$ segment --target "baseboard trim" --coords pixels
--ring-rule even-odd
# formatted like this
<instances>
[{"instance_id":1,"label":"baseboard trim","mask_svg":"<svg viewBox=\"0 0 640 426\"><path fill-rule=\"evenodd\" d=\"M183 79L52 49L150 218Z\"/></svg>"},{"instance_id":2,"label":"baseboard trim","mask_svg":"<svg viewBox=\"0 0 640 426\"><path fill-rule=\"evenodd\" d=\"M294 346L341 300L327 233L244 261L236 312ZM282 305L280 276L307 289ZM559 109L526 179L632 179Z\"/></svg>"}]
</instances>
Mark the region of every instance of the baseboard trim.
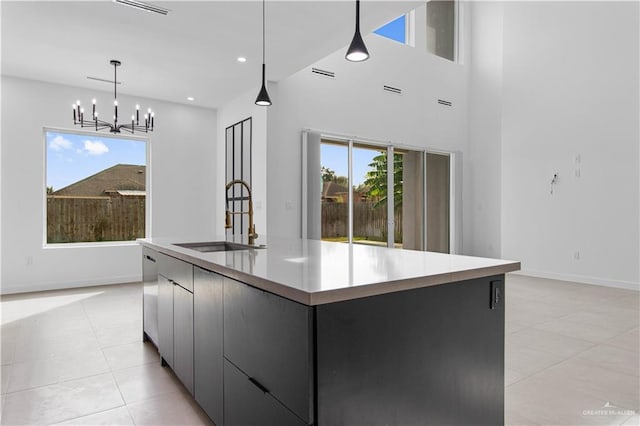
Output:
<instances>
[{"instance_id":1,"label":"baseboard trim","mask_svg":"<svg viewBox=\"0 0 640 426\"><path fill-rule=\"evenodd\" d=\"M58 290L74 288L89 287L127 283L138 282L142 281L142 275L129 275L127 276L121 276L101 278L82 280L70 282L66 280L64 283L56 282L48 282L29 284L28 286L24 285L13 286L9 285L2 285L0 288L0 295L4 295L22 293L27 293L51 290Z\"/></svg>"},{"instance_id":2,"label":"baseboard trim","mask_svg":"<svg viewBox=\"0 0 640 426\"><path fill-rule=\"evenodd\" d=\"M527 270L519 270L521 271L512 272L511 274L558 280L563 281L575 282L584 284L595 285L625 289L637 291L640 291L640 282L616 280L607 279L577 275L556 273L543 271Z\"/></svg>"}]
</instances>

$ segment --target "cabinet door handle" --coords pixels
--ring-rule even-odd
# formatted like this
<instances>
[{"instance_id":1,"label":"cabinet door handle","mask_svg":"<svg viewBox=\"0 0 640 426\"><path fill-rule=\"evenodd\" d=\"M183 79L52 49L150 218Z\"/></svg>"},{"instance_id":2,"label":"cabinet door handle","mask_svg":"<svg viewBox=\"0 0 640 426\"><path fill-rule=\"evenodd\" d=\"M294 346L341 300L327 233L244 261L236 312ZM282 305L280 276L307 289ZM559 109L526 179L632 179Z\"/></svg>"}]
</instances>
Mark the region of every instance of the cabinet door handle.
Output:
<instances>
[{"instance_id":1,"label":"cabinet door handle","mask_svg":"<svg viewBox=\"0 0 640 426\"><path fill-rule=\"evenodd\" d=\"M155 263L156 261L155 259L148 255L145 256L146 259L151 261Z\"/></svg>"},{"instance_id":2,"label":"cabinet door handle","mask_svg":"<svg viewBox=\"0 0 640 426\"><path fill-rule=\"evenodd\" d=\"M249 381L257 387L266 394L269 393L270 393L268 389L255 379L251 377L249 377Z\"/></svg>"}]
</instances>

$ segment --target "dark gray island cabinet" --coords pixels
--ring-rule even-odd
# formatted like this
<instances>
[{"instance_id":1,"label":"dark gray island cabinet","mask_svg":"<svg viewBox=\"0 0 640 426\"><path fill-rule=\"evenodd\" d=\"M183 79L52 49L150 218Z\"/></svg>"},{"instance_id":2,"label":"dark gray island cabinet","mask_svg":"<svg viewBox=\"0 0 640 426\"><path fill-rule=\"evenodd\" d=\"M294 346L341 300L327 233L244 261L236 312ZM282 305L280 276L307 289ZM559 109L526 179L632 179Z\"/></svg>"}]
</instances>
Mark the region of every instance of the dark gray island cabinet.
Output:
<instances>
[{"instance_id":1,"label":"dark gray island cabinet","mask_svg":"<svg viewBox=\"0 0 640 426\"><path fill-rule=\"evenodd\" d=\"M504 394L504 272L439 284L419 285L419 280L406 289L359 297L333 297L335 301L315 304L296 301L244 282L221 259L219 272L213 271L215 264L186 256L181 252L149 253L154 247L145 246L145 256L151 255L158 262L158 345L163 364L170 367L217 426L275 425L498 425L503 424Z\"/></svg>"}]
</instances>

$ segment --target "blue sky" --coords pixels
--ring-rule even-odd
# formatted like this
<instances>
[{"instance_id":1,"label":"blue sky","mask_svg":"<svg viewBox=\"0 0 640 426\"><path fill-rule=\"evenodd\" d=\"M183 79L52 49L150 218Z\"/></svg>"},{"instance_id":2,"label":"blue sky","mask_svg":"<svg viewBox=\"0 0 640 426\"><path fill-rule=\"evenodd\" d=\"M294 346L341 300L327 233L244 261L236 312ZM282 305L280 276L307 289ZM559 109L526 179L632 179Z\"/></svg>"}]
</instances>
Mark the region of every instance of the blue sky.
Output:
<instances>
[{"instance_id":1,"label":"blue sky","mask_svg":"<svg viewBox=\"0 0 640 426\"><path fill-rule=\"evenodd\" d=\"M348 150L347 146L327 144L322 143L321 146L321 165L330 169L336 172L336 176L348 176ZM366 174L370 169L369 165L375 156L379 155L381 151L359 148L353 148L353 185L357 186L364 182L366 178Z\"/></svg>"},{"instance_id":2,"label":"blue sky","mask_svg":"<svg viewBox=\"0 0 640 426\"><path fill-rule=\"evenodd\" d=\"M378 29L374 31L374 33L405 44L405 34L406 22L405 15L403 15L386 24Z\"/></svg>"},{"instance_id":3,"label":"blue sky","mask_svg":"<svg viewBox=\"0 0 640 426\"><path fill-rule=\"evenodd\" d=\"M47 160L46 175L46 186L52 186L55 191L117 164L125 164L146 165L146 145L143 141L104 137L99 134L91 135L84 135L55 132L46 132L46 156Z\"/></svg>"}]
</instances>

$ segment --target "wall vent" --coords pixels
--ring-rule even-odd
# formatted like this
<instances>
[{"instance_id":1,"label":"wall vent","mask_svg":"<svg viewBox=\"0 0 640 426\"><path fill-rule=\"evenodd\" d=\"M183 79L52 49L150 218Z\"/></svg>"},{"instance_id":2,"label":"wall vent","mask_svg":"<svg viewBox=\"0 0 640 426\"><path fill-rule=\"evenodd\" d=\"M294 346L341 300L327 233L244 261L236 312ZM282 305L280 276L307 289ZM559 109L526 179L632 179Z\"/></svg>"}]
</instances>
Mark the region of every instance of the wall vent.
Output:
<instances>
[{"instance_id":1,"label":"wall vent","mask_svg":"<svg viewBox=\"0 0 640 426\"><path fill-rule=\"evenodd\" d=\"M437 100L438 104L446 106L452 106L452 102L446 100L440 99Z\"/></svg>"},{"instance_id":2,"label":"wall vent","mask_svg":"<svg viewBox=\"0 0 640 426\"><path fill-rule=\"evenodd\" d=\"M402 93L402 89L391 86L385 85L383 86L383 90L388 92L397 94L401 95Z\"/></svg>"},{"instance_id":3,"label":"wall vent","mask_svg":"<svg viewBox=\"0 0 640 426\"><path fill-rule=\"evenodd\" d=\"M331 71L324 70L317 68L314 67L311 69L312 73L313 73L324 76L330 78L335 78L335 73Z\"/></svg>"}]
</instances>

